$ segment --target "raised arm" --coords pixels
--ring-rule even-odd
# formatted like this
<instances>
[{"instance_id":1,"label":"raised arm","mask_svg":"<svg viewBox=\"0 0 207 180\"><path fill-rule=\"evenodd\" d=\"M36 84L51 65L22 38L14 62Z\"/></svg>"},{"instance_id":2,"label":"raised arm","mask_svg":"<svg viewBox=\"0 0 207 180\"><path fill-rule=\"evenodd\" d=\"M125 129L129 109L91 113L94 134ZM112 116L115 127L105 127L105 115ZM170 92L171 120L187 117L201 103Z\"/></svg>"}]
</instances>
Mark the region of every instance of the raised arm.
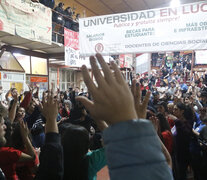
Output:
<instances>
[{"instance_id":1,"label":"raised arm","mask_svg":"<svg viewBox=\"0 0 207 180\"><path fill-rule=\"evenodd\" d=\"M35 179L42 180L48 179L53 180L61 180L63 177L63 151L62 146L60 142L60 137L58 133L58 129L56 121L57 116L58 112L58 107L57 100L54 99L54 97L53 93L49 91L47 96L46 98L44 93L43 95L43 99L42 112L44 116L46 119L45 131L46 135L45 144L41 150L40 157L40 165L36 176Z\"/></svg>"},{"instance_id":2,"label":"raised arm","mask_svg":"<svg viewBox=\"0 0 207 180\"><path fill-rule=\"evenodd\" d=\"M8 98L11 91L11 89L9 89L9 92L8 90L5 96L6 101L9 102L9 98Z\"/></svg>"},{"instance_id":3,"label":"raised arm","mask_svg":"<svg viewBox=\"0 0 207 180\"><path fill-rule=\"evenodd\" d=\"M24 143L26 149L26 153L22 153L20 157L19 162L30 161L35 160L36 156L35 150L34 149L29 138L29 131L27 125L22 121L20 121L20 128L22 139Z\"/></svg>"},{"instance_id":4,"label":"raised arm","mask_svg":"<svg viewBox=\"0 0 207 180\"><path fill-rule=\"evenodd\" d=\"M11 122L12 124L14 122L16 115L17 106L18 100L18 95L15 91L13 94L14 101L13 99L13 104L11 105L11 109L9 111L9 115L8 113L9 119Z\"/></svg>"}]
</instances>

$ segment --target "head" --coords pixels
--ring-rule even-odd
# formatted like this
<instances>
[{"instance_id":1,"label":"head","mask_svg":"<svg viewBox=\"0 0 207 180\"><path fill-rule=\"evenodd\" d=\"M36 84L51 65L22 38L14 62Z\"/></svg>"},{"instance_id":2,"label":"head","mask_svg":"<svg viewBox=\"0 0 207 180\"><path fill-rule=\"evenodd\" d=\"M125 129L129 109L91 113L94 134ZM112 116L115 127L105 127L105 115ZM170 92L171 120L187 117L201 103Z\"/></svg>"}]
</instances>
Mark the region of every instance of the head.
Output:
<instances>
[{"instance_id":1,"label":"head","mask_svg":"<svg viewBox=\"0 0 207 180\"><path fill-rule=\"evenodd\" d=\"M22 119L25 117L25 109L22 107L18 107L17 109L16 118L17 120Z\"/></svg>"},{"instance_id":2,"label":"head","mask_svg":"<svg viewBox=\"0 0 207 180\"><path fill-rule=\"evenodd\" d=\"M30 103L26 110L28 112L26 113L32 114L35 108L36 104L33 98L30 102ZM38 101L38 100L37 99L37 101Z\"/></svg>"},{"instance_id":3,"label":"head","mask_svg":"<svg viewBox=\"0 0 207 180\"><path fill-rule=\"evenodd\" d=\"M200 98L201 96L201 101L205 103L207 102L207 92L203 91L202 93L201 91L201 95Z\"/></svg>"},{"instance_id":4,"label":"head","mask_svg":"<svg viewBox=\"0 0 207 180\"><path fill-rule=\"evenodd\" d=\"M206 125L207 127L207 116L206 116L202 119L202 123Z\"/></svg>"},{"instance_id":5,"label":"head","mask_svg":"<svg viewBox=\"0 0 207 180\"><path fill-rule=\"evenodd\" d=\"M5 135L6 131L4 130L6 130L6 126L4 122L4 119L1 115L0 117L0 147L5 145L6 143Z\"/></svg>"},{"instance_id":6,"label":"head","mask_svg":"<svg viewBox=\"0 0 207 180\"><path fill-rule=\"evenodd\" d=\"M63 8L64 7L64 3L60 2L58 5L58 7Z\"/></svg>"},{"instance_id":7,"label":"head","mask_svg":"<svg viewBox=\"0 0 207 180\"><path fill-rule=\"evenodd\" d=\"M80 14L78 14L80 13L76 14L76 19L79 19L80 18Z\"/></svg>"},{"instance_id":8,"label":"head","mask_svg":"<svg viewBox=\"0 0 207 180\"><path fill-rule=\"evenodd\" d=\"M84 157L88 151L89 145L89 134L87 130L84 127L70 124L69 123L65 123L65 125L61 125L65 127L64 128L62 127L63 129L65 129L60 132L62 135L61 140L64 150L65 153L66 151L71 153L73 153L69 155L79 155L79 158L84 158ZM61 127L59 128L61 129Z\"/></svg>"},{"instance_id":9,"label":"head","mask_svg":"<svg viewBox=\"0 0 207 180\"><path fill-rule=\"evenodd\" d=\"M186 94L184 97L184 102L186 105L190 105L191 103L190 98L191 98L189 94Z\"/></svg>"},{"instance_id":10,"label":"head","mask_svg":"<svg viewBox=\"0 0 207 180\"><path fill-rule=\"evenodd\" d=\"M15 93L19 93L18 92L16 88L12 88L11 90L11 94Z\"/></svg>"},{"instance_id":11,"label":"head","mask_svg":"<svg viewBox=\"0 0 207 180\"><path fill-rule=\"evenodd\" d=\"M178 103L178 104L174 106L174 111L173 112L176 117L180 119L182 119L182 118L184 114L185 109L185 105L182 103Z\"/></svg>"},{"instance_id":12,"label":"head","mask_svg":"<svg viewBox=\"0 0 207 180\"><path fill-rule=\"evenodd\" d=\"M170 126L166 118L165 117L162 113L159 113L155 116L159 119L159 123L161 132L163 132L167 130L171 131Z\"/></svg>"},{"instance_id":13,"label":"head","mask_svg":"<svg viewBox=\"0 0 207 180\"><path fill-rule=\"evenodd\" d=\"M75 90L76 93L79 93L80 90L79 87L76 87Z\"/></svg>"},{"instance_id":14,"label":"head","mask_svg":"<svg viewBox=\"0 0 207 180\"><path fill-rule=\"evenodd\" d=\"M89 147L89 134L87 130L83 127L74 125L67 123L65 123L59 126L61 137L61 142L63 147L64 155L64 168L65 170L64 175L64 179L78 179L82 180L83 179L87 179L88 163L86 157ZM67 170L70 169L70 171ZM60 127L63 126L65 127Z\"/></svg>"},{"instance_id":15,"label":"head","mask_svg":"<svg viewBox=\"0 0 207 180\"><path fill-rule=\"evenodd\" d=\"M170 84L171 88L174 88L175 87L175 83L172 81Z\"/></svg>"},{"instance_id":16,"label":"head","mask_svg":"<svg viewBox=\"0 0 207 180\"><path fill-rule=\"evenodd\" d=\"M186 105L182 103L177 103L179 104L175 105L174 110L174 115L180 119L181 120L185 120L189 122L191 125L194 119L194 112L192 108L188 105Z\"/></svg>"},{"instance_id":17,"label":"head","mask_svg":"<svg viewBox=\"0 0 207 180\"><path fill-rule=\"evenodd\" d=\"M167 105L168 111L170 114L173 114L174 107L174 103L170 103Z\"/></svg>"},{"instance_id":18,"label":"head","mask_svg":"<svg viewBox=\"0 0 207 180\"><path fill-rule=\"evenodd\" d=\"M200 119L203 120L207 115L207 111L206 107L204 107L200 109Z\"/></svg>"},{"instance_id":19,"label":"head","mask_svg":"<svg viewBox=\"0 0 207 180\"><path fill-rule=\"evenodd\" d=\"M64 96L65 97L63 92L60 92L60 100L64 100Z\"/></svg>"},{"instance_id":20,"label":"head","mask_svg":"<svg viewBox=\"0 0 207 180\"><path fill-rule=\"evenodd\" d=\"M158 101L157 107L157 111L162 114L164 115L166 111L167 112L168 111L167 106L167 105L164 101L160 101L159 103Z\"/></svg>"},{"instance_id":21,"label":"head","mask_svg":"<svg viewBox=\"0 0 207 180\"><path fill-rule=\"evenodd\" d=\"M157 91L153 93L153 99L154 101L158 101L160 97L159 92L158 93Z\"/></svg>"},{"instance_id":22,"label":"head","mask_svg":"<svg viewBox=\"0 0 207 180\"><path fill-rule=\"evenodd\" d=\"M12 147L14 147L16 149L24 149L24 145L20 130L20 126L19 122L16 122L12 124L12 128L11 143Z\"/></svg>"}]
</instances>

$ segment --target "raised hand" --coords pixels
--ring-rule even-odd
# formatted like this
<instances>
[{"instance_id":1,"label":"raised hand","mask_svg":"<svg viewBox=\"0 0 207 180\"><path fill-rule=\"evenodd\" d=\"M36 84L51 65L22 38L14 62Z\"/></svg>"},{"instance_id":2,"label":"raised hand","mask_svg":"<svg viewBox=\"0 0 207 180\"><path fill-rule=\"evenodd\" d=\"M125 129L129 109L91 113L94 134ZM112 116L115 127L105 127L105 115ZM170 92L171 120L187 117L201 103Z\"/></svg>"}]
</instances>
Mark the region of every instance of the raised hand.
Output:
<instances>
[{"instance_id":1,"label":"raised hand","mask_svg":"<svg viewBox=\"0 0 207 180\"><path fill-rule=\"evenodd\" d=\"M48 90L47 97L45 93L43 93L43 97L42 110L41 110L43 114L46 119L46 126L45 124L46 133L49 132L54 132L58 133L58 130L56 121L58 113L58 104L56 99L54 99L54 95L53 92L49 91Z\"/></svg>"},{"instance_id":2,"label":"raised hand","mask_svg":"<svg viewBox=\"0 0 207 180\"><path fill-rule=\"evenodd\" d=\"M138 118L142 118L145 119L146 117L147 107L150 97L151 92L149 90L147 93L142 103L141 100L141 93L140 84L136 83L136 82L135 78L132 82L132 85L131 89L134 99L135 107Z\"/></svg>"},{"instance_id":3,"label":"raised hand","mask_svg":"<svg viewBox=\"0 0 207 180\"><path fill-rule=\"evenodd\" d=\"M12 96L15 102L19 101L18 100L18 93L19 92L16 91L12 92Z\"/></svg>"},{"instance_id":4,"label":"raised hand","mask_svg":"<svg viewBox=\"0 0 207 180\"><path fill-rule=\"evenodd\" d=\"M117 123L123 121L129 120L137 118L136 112L134 106L134 100L129 88L116 64L113 62L111 63L111 67L115 74L113 74L109 67L105 62L103 58L100 54L96 54L96 58L91 55L90 60L93 74L99 87L97 87L94 83L90 76L86 66L82 66L82 72L85 83L94 100L93 102L84 97L80 96L75 98L81 102L87 108L94 119L103 119L106 123L111 124ZM102 68L104 76L102 75L96 62L97 57L97 59Z\"/></svg>"},{"instance_id":5,"label":"raised hand","mask_svg":"<svg viewBox=\"0 0 207 180\"><path fill-rule=\"evenodd\" d=\"M27 124L25 124L23 120L21 120L19 121L20 125L20 130L22 137L23 138L29 137L28 136L29 134L29 130Z\"/></svg>"}]
</instances>

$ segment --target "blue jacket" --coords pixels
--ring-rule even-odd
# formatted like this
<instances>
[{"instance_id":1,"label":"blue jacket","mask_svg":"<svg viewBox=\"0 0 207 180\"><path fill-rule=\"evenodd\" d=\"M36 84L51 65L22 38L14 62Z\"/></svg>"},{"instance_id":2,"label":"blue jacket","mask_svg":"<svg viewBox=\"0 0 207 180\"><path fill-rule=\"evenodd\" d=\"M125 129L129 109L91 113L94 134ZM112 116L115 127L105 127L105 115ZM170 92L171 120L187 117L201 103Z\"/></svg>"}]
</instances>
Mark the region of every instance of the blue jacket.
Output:
<instances>
[{"instance_id":1,"label":"blue jacket","mask_svg":"<svg viewBox=\"0 0 207 180\"><path fill-rule=\"evenodd\" d=\"M111 126L104 131L104 136L105 150L107 159L107 163L109 168L110 178L112 180L173 180L171 169L170 169L162 152L160 143L153 126L150 121L141 119L137 120L133 120L122 122L116 124Z\"/></svg>"}]
</instances>

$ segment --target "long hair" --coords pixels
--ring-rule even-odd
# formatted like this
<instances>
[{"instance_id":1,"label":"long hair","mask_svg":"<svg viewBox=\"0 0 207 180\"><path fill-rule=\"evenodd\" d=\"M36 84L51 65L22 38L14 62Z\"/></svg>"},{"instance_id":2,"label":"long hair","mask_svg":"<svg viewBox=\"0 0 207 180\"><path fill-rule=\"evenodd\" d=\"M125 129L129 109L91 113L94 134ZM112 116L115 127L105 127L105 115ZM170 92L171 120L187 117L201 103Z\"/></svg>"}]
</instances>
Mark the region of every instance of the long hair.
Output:
<instances>
[{"instance_id":1,"label":"long hair","mask_svg":"<svg viewBox=\"0 0 207 180\"><path fill-rule=\"evenodd\" d=\"M24 145L20 130L20 126L19 122L14 122L12 125L13 131L11 137L11 146L16 149L22 150L24 149Z\"/></svg>"},{"instance_id":2,"label":"long hair","mask_svg":"<svg viewBox=\"0 0 207 180\"><path fill-rule=\"evenodd\" d=\"M159 113L156 115L159 120L160 130L162 132L167 131L165 130L171 131L170 126L167 120L163 114L161 113Z\"/></svg>"},{"instance_id":3,"label":"long hair","mask_svg":"<svg viewBox=\"0 0 207 180\"><path fill-rule=\"evenodd\" d=\"M61 140L63 148L64 156L64 176L63 180L87 180L88 178L88 159L86 155L88 151L89 145L89 134L87 130L83 127L74 125L67 123L60 125L63 127L59 127L60 129L60 134L62 134Z\"/></svg>"},{"instance_id":4,"label":"long hair","mask_svg":"<svg viewBox=\"0 0 207 180\"><path fill-rule=\"evenodd\" d=\"M182 103L178 103L177 106L178 108L184 111L183 114L183 116L188 123L192 126L193 126L194 118L195 118L193 108L188 105L186 105Z\"/></svg>"}]
</instances>

